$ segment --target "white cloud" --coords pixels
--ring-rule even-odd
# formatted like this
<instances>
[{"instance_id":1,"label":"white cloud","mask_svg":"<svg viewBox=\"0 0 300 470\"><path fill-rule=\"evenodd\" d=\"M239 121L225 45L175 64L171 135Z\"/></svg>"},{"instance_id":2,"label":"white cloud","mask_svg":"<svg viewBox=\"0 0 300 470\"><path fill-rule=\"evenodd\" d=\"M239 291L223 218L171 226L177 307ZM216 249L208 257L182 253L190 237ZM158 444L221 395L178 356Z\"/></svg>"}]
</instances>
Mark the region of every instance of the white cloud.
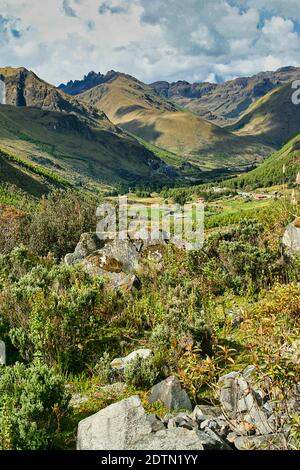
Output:
<instances>
[{"instance_id":1,"label":"white cloud","mask_svg":"<svg viewBox=\"0 0 300 470\"><path fill-rule=\"evenodd\" d=\"M300 15L297 6L298 0L271 0L267 2L259 0L70 0L52 0L48 3L37 0L1 0L0 15L0 32L1 54L0 65L24 66L34 69L41 77L55 84L74 78L79 78L92 69L103 73L111 69L123 71L148 82L160 79L174 80L178 79L201 80L219 78L228 79L286 65L299 65L299 25Z\"/></svg>"}]
</instances>

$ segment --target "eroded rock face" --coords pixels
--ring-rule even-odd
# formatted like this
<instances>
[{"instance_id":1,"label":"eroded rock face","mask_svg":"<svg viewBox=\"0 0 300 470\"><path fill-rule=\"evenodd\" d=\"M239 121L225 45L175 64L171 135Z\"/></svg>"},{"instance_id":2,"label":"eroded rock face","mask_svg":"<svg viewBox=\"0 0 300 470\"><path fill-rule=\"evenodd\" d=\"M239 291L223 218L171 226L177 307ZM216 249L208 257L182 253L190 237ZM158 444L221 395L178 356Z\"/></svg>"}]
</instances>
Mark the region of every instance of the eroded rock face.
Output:
<instances>
[{"instance_id":1,"label":"eroded rock face","mask_svg":"<svg viewBox=\"0 0 300 470\"><path fill-rule=\"evenodd\" d=\"M203 450L201 440L196 431L190 431L183 428L163 429L163 425L157 418L152 415L147 415L141 403L140 399L136 395L108 407L96 414L80 422L78 427L77 450Z\"/></svg>"},{"instance_id":2,"label":"eroded rock face","mask_svg":"<svg viewBox=\"0 0 300 470\"><path fill-rule=\"evenodd\" d=\"M161 401L167 408L177 410L193 410L192 405L190 400L186 392L182 387L179 381L176 376L172 376L154 386L151 391L149 402L152 403L157 401Z\"/></svg>"}]
</instances>

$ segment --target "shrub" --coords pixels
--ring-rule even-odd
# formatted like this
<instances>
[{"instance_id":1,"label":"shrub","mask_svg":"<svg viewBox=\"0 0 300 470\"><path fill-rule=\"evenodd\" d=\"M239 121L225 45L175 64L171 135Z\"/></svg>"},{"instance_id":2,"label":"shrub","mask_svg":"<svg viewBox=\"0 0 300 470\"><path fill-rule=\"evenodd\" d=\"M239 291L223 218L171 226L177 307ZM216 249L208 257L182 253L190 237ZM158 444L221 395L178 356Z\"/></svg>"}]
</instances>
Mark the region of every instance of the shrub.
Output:
<instances>
[{"instance_id":1,"label":"shrub","mask_svg":"<svg viewBox=\"0 0 300 470\"><path fill-rule=\"evenodd\" d=\"M100 376L100 382L104 384L107 384L113 381L113 372L111 366L111 361L110 356L106 351L97 363L94 368L94 373Z\"/></svg>"},{"instance_id":2,"label":"shrub","mask_svg":"<svg viewBox=\"0 0 300 470\"><path fill-rule=\"evenodd\" d=\"M77 244L82 233L90 231L95 231L96 225L96 207L99 202L95 196L77 192L70 190L65 191L61 190L57 190L41 200L39 205L32 217L29 234L29 246L32 250L41 255L47 255L49 251L59 258L63 257L66 253L73 252Z\"/></svg>"},{"instance_id":3,"label":"shrub","mask_svg":"<svg viewBox=\"0 0 300 470\"><path fill-rule=\"evenodd\" d=\"M152 387L159 379L162 374L161 369L161 365L159 362L158 357L154 357L144 358L138 356L130 362L125 368L125 381L127 385L132 386L136 388L148 389Z\"/></svg>"},{"instance_id":4,"label":"shrub","mask_svg":"<svg viewBox=\"0 0 300 470\"><path fill-rule=\"evenodd\" d=\"M29 367L19 363L13 366L0 369L0 450L35 450L48 448L54 433L59 430L60 419L67 410L69 398L62 379L55 374L53 370L36 359Z\"/></svg>"},{"instance_id":5,"label":"shrub","mask_svg":"<svg viewBox=\"0 0 300 470\"><path fill-rule=\"evenodd\" d=\"M238 227L231 230L213 235L206 240L202 251L188 253L190 270L202 278L203 291L208 291L212 294L223 294L227 290L231 290L238 294L253 293L257 293L262 288L266 288L270 286L279 279L286 279L288 272L284 263L279 263L280 257L279 246L271 248L266 242L262 225L253 220L242 220Z\"/></svg>"},{"instance_id":6,"label":"shrub","mask_svg":"<svg viewBox=\"0 0 300 470\"><path fill-rule=\"evenodd\" d=\"M103 354L104 350L112 348L119 340L118 336L110 327L109 320L122 303L122 297L115 292L108 291L101 279L92 279L78 267L69 267L65 265L54 266L50 267L38 265L14 283L8 283L2 291L0 298L0 307L2 316L9 326L9 335L12 343L19 352L24 360L30 361L38 353L48 365L60 364L64 370L80 370L88 363L93 361Z\"/></svg>"}]
</instances>

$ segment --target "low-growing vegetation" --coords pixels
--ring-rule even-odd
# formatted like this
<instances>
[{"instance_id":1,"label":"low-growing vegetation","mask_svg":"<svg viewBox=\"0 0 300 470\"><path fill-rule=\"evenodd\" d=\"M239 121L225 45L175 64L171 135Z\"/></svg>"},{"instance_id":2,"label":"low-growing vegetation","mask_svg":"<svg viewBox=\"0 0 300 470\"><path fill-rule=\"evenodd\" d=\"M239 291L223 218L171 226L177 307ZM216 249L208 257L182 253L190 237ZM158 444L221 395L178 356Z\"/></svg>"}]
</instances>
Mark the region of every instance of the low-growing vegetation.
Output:
<instances>
[{"instance_id":1,"label":"low-growing vegetation","mask_svg":"<svg viewBox=\"0 0 300 470\"><path fill-rule=\"evenodd\" d=\"M79 266L67 266L60 261L66 253L72 251L82 232L93 230L94 198L74 193L57 191L37 203L33 211L28 213L27 228L20 228L20 238L15 238L15 247L1 244L0 269L0 337L7 344L8 365L0 368L0 449L74 449L78 421L117 400L136 393L144 400L151 386L171 374L176 375L184 385L193 403L217 403L216 389L219 377L232 370L241 370L250 364L256 366L256 379L264 382L266 391L279 409L284 397L292 396L300 374L295 345L299 338L300 310L299 266L297 259L281 256L280 238L289 219L289 209L279 205L267 207L253 219L244 219L207 236L202 250L186 252L171 245L164 251L163 268L152 265L140 274L141 288L128 293L110 288L102 277L91 277ZM122 357L136 349L147 347L155 353L150 358L132 361L123 374L128 389L119 393L102 390L114 380L110 364L115 357ZM297 417L280 410L284 418L292 427L294 443L299 439L299 424ZM86 394L87 400L76 408L68 407L69 393ZM147 405L148 409L159 414L166 411L158 404Z\"/></svg>"}]
</instances>

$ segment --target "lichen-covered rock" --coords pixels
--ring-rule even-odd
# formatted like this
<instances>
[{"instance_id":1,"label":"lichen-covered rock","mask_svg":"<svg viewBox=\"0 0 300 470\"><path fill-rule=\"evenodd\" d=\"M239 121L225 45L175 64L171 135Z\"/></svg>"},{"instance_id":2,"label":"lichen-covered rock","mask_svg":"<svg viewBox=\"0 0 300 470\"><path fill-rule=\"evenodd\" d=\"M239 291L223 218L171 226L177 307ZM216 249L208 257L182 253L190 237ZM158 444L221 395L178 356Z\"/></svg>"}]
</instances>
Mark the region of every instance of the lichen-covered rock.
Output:
<instances>
[{"instance_id":1,"label":"lichen-covered rock","mask_svg":"<svg viewBox=\"0 0 300 470\"><path fill-rule=\"evenodd\" d=\"M172 376L154 386L151 390L149 401L151 403L158 401L161 401L167 408L177 410L192 410L192 405L190 400L186 392L182 387L179 381L176 376Z\"/></svg>"},{"instance_id":2,"label":"lichen-covered rock","mask_svg":"<svg viewBox=\"0 0 300 470\"><path fill-rule=\"evenodd\" d=\"M198 431L197 433L205 450L232 450L232 449L229 444L224 441L218 434L217 432L209 428L206 428L205 431Z\"/></svg>"},{"instance_id":3,"label":"lichen-covered rock","mask_svg":"<svg viewBox=\"0 0 300 470\"><path fill-rule=\"evenodd\" d=\"M217 406L201 405L197 405L194 409L192 417L198 421L201 422L211 418L215 418L223 416L222 415L222 411L221 407Z\"/></svg>"}]
</instances>

